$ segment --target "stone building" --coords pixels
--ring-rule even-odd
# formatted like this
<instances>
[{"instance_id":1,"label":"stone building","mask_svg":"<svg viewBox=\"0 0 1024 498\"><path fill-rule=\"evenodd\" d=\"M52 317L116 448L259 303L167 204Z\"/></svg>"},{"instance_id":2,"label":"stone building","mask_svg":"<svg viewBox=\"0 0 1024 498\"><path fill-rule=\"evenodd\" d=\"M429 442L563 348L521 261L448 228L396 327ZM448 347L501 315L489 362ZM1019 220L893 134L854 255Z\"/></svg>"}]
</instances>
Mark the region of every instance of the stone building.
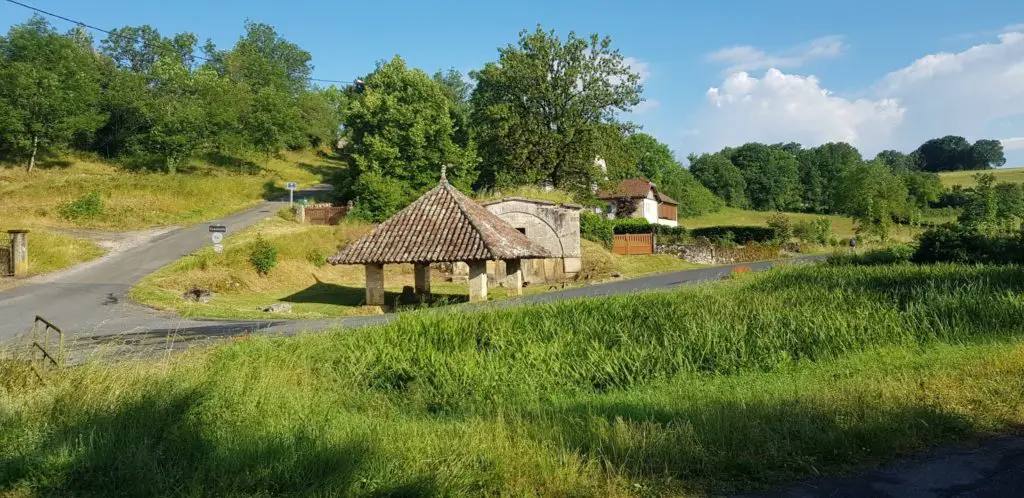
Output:
<instances>
[{"instance_id":1,"label":"stone building","mask_svg":"<svg viewBox=\"0 0 1024 498\"><path fill-rule=\"evenodd\" d=\"M366 305L385 305L383 265L387 264L414 263L415 293L422 295L430 295L430 263L464 263L468 269L469 293L470 301L487 300L488 278L487 261L500 261L504 270L501 282L515 294L521 293L523 280L522 263L534 259L550 259L553 255L544 247L530 240L524 233L459 192L447 182L443 168L439 185L378 226L370 233L328 259L331 264L358 264L366 266Z\"/></svg>"},{"instance_id":2,"label":"stone building","mask_svg":"<svg viewBox=\"0 0 1024 498\"><path fill-rule=\"evenodd\" d=\"M487 209L525 235L533 242L549 251L553 257L542 259L534 259L523 262L524 279L529 282L559 281L576 277L581 268L580 229L580 216L581 206L515 197L511 197L483 204ZM488 270L498 282L505 273L501 261L490 265Z\"/></svg>"},{"instance_id":3,"label":"stone building","mask_svg":"<svg viewBox=\"0 0 1024 498\"><path fill-rule=\"evenodd\" d=\"M598 193L598 198L608 202L608 212L611 218L645 218L650 224L659 224L673 227L678 226L677 215L678 202L659 191L655 184L643 178L634 178L621 181L612 191L602 191ZM623 198L634 200L636 208L633 213L622 213L616 212L616 201Z\"/></svg>"}]
</instances>

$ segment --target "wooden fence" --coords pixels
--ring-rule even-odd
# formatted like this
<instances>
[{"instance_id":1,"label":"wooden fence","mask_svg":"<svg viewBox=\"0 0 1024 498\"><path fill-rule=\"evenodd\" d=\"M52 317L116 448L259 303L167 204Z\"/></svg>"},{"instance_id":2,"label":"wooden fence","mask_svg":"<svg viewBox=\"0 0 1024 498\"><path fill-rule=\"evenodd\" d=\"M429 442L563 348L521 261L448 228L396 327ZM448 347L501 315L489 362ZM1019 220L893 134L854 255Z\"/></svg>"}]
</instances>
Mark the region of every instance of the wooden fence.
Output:
<instances>
[{"instance_id":1,"label":"wooden fence","mask_svg":"<svg viewBox=\"0 0 1024 498\"><path fill-rule=\"evenodd\" d=\"M307 223L315 225L337 225L348 213L350 207L344 206L331 206L327 207L306 207L304 211L305 219Z\"/></svg>"},{"instance_id":2,"label":"wooden fence","mask_svg":"<svg viewBox=\"0 0 1024 498\"><path fill-rule=\"evenodd\" d=\"M654 251L654 241L653 234L648 233L646 234L618 234L614 235L613 244L613 253L623 255L635 255L652 254Z\"/></svg>"}]
</instances>

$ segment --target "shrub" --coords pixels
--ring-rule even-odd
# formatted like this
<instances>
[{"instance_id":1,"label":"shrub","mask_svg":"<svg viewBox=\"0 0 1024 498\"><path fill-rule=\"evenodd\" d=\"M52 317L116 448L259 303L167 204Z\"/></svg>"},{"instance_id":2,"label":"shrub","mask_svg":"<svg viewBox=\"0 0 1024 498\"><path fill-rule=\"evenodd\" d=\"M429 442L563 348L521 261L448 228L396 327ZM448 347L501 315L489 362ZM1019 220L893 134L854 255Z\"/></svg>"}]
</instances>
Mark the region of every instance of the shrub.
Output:
<instances>
[{"instance_id":1,"label":"shrub","mask_svg":"<svg viewBox=\"0 0 1024 498\"><path fill-rule=\"evenodd\" d=\"M104 204L100 194L94 191L86 194L73 201L67 203L60 207L59 212L63 218L71 220L85 218L96 217L104 213Z\"/></svg>"},{"instance_id":2,"label":"shrub","mask_svg":"<svg viewBox=\"0 0 1024 498\"><path fill-rule=\"evenodd\" d=\"M308 252L306 256L307 261L314 265L314 266L318 268L322 267L327 264L327 256L317 249L313 249Z\"/></svg>"},{"instance_id":3,"label":"shrub","mask_svg":"<svg viewBox=\"0 0 1024 498\"><path fill-rule=\"evenodd\" d=\"M793 225L788 217L781 213L776 213L767 218L767 224L774 232L774 240L781 243L787 242L793 237L794 231Z\"/></svg>"},{"instance_id":4,"label":"shrub","mask_svg":"<svg viewBox=\"0 0 1024 498\"><path fill-rule=\"evenodd\" d=\"M690 230L690 235L695 238L698 237L703 237L713 241L727 241L742 245L752 242L765 243L771 242L775 240L775 232L772 228L757 226L712 226L710 227L699 228Z\"/></svg>"},{"instance_id":5,"label":"shrub","mask_svg":"<svg viewBox=\"0 0 1024 498\"><path fill-rule=\"evenodd\" d=\"M374 223L378 223L386 220L413 200L415 192L410 192L409 186L402 181L384 176L376 172L363 172L352 186L351 192L356 199L354 207L349 215L362 220Z\"/></svg>"},{"instance_id":6,"label":"shrub","mask_svg":"<svg viewBox=\"0 0 1024 498\"><path fill-rule=\"evenodd\" d=\"M265 276L269 274L277 264L278 251L272 245L259 235L250 253L249 261L259 275Z\"/></svg>"},{"instance_id":7,"label":"shrub","mask_svg":"<svg viewBox=\"0 0 1024 498\"><path fill-rule=\"evenodd\" d=\"M581 237L588 240L600 243L607 247L611 247L613 239L614 229L614 225L612 221L606 219L595 213L585 211L580 214L580 227Z\"/></svg>"},{"instance_id":8,"label":"shrub","mask_svg":"<svg viewBox=\"0 0 1024 498\"><path fill-rule=\"evenodd\" d=\"M635 234L652 233L653 229L656 225L651 225L645 218L627 218L623 219L611 220L614 234Z\"/></svg>"},{"instance_id":9,"label":"shrub","mask_svg":"<svg viewBox=\"0 0 1024 498\"><path fill-rule=\"evenodd\" d=\"M815 243L824 245L828 244L834 239L832 231L832 223L830 219L826 217L820 217L813 220L800 221L793 226L793 235L802 242Z\"/></svg>"},{"instance_id":10,"label":"shrub","mask_svg":"<svg viewBox=\"0 0 1024 498\"><path fill-rule=\"evenodd\" d=\"M915 252L915 247L908 244L899 244L884 248L864 251L860 253L846 252L840 252L830 255L827 260L828 264L836 266L854 265L863 266L869 266L899 264L910 262Z\"/></svg>"},{"instance_id":11,"label":"shrub","mask_svg":"<svg viewBox=\"0 0 1024 498\"><path fill-rule=\"evenodd\" d=\"M999 264L1016 264L1024 262L1024 233L989 235L975 228L952 223L948 223L928 230L919 236L919 245L911 260L918 263L936 263L943 262Z\"/></svg>"}]
</instances>

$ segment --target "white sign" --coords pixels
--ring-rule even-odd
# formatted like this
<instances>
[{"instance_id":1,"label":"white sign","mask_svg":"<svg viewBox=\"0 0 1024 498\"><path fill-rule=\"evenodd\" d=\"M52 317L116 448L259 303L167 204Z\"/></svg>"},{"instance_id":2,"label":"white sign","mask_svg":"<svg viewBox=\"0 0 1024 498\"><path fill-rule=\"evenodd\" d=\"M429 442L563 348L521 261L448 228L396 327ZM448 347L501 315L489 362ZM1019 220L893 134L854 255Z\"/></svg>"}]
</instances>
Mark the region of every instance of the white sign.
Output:
<instances>
[{"instance_id":1,"label":"white sign","mask_svg":"<svg viewBox=\"0 0 1024 498\"><path fill-rule=\"evenodd\" d=\"M211 234L212 243L216 244L220 244L222 242L223 238L223 233L217 232L215 232Z\"/></svg>"},{"instance_id":2,"label":"white sign","mask_svg":"<svg viewBox=\"0 0 1024 498\"><path fill-rule=\"evenodd\" d=\"M294 202L294 191L296 188L296 182L288 182L287 187L289 191L289 206L292 206Z\"/></svg>"},{"instance_id":3,"label":"white sign","mask_svg":"<svg viewBox=\"0 0 1024 498\"><path fill-rule=\"evenodd\" d=\"M213 246L213 248L214 252L218 254L223 252L224 248L223 244L218 243Z\"/></svg>"}]
</instances>

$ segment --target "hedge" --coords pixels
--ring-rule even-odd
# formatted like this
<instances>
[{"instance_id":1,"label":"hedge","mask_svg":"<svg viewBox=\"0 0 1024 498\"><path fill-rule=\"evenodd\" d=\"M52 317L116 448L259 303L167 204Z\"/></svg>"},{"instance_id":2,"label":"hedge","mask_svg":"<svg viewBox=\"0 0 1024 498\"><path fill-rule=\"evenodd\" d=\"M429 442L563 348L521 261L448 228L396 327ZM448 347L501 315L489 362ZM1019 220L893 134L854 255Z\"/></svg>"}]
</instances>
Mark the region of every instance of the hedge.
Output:
<instances>
[{"instance_id":1,"label":"hedge","mask_svg":"<svg viewBox=\"0 0 1024 498\"><path fill-rule=\"evenodd\" d=\"M775 238L775 230L771 228L760 226L712 226L710 227L699 228L690 230L690 236L695 238L699 237L703 237L713 241L718 240L724 240L733 242L737 244L745 244L753 242L762 243L767 243L772 242Z\"/></svg>"}]
</instances>

